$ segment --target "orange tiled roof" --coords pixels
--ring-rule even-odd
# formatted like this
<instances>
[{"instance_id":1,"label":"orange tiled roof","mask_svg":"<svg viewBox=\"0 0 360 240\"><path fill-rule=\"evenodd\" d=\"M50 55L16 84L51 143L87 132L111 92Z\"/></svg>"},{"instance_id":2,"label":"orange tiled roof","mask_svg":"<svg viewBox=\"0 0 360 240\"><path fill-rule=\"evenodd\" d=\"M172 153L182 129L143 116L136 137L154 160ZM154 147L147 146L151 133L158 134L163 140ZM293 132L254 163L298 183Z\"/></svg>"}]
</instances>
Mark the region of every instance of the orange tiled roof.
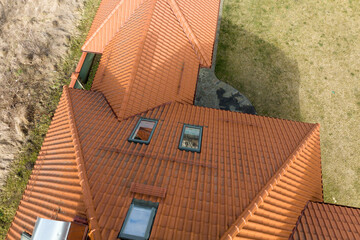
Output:
<instances>
[{"instance_id":1,"label":"orange tiled roof","mask_svg":"<svg viewBox=\"0 0 360 240\"><path fill-rule=\"evenodd\" d=\"M160 203L151 234L151 238L187 238L214 239L234 233L233 229L241 229L247 237L253 230L262 226L270 231L262 230L269 236L277 236L276 227L290 229L295 225L297 213L307 200L322 200L319 155L319 133L317 125L289 121L205 108L179 103L166 104L119 122L101 93L65 88L63 96L69 103L72 117L66 117L69 112L62 100L59 106L66 118L71 118L77 131L78 145L81 150L85 175L88 188L86 208L93 207L94 212L87 212L87 217L94 222L90 225L94 239L101 239L94 236L99 233L102 239L115 239L119 232L133 197ZM183 123L204 126L201 153L186 152L178 149ZM127 141L140 116L160 120L149 145L139 144ZM12 226L9 232L21 232L24 228ZM45 208L46 202L40 202L39 207ZM240 225L244 218L248 225ZM54 197L52 192L48 192L49 197ZM39 173L33 172L33 179ZM314 178L307 181L307 175ZM86 192L86 188L82 187L82 193ZM20 217L18 212L15 220ZM259 209L255 211L254 204ZM52 212L47 208L46 213Z\"/></svg>"},{"instance_id":2,"label":"orange tiled roof","mask_svg":"<svg viewBox=\"0 0 360 240\"><path fill-rule=\"evenodd\" d=\"M86 42L88 41L91 36L93 36L93 35L114 9L122 0L101 0L100 4L96 13L95 17L93 21L87 37Z\"/></svg>"},{"instance_id":3,"label":"orange tiled roof","mask_svg":"<svg viewBox=\"0 0 360 240\"><path fill-rule=\"evenodd\" d=\"M139 6L145 0L129 0L125 1L123 0L121 1L110 1L105 7L105 4L99 7L98 13L94 20L94 24L92 26L87 39L85 43L82 48L83 51L99 53L103 52L104 48L120 29ZM116 5L109 14L110 6ZM102 20L101 24L98 23ZM105 15L107 17L104 19Z\"/></svg>"},{"instance_id":4,"label":"orange tiled roof","mask_svg":"<svg viewBox=\"0 0 360 240\"><path fill-rule=\"evenodd\" d=\"M152 232L152 238L186 238L215 239L223 235L230 225L237 223L238 216L242 216L252 202L260 200L262 195L265 202L271 201L264 209L270 208L268 214L294 217L285 221L289 226L289 235L296 221L296 212L300 213L303 205L310 199L322 200L321 177L318 138L318 127L314 125L267 118L198 107L179 103L171 103L139 115L145 117L159 119L159 123L149 145L142 145L126 141L139 118L134 117L120 123L109 131L112 134L99 143L97 152L93 150L92 164L87 165L88 169L97 178L90 178L90 185L93 190L94 203L98 214L102 214L99 221L103 239L113 239L118 233L132 199L136 198L161 202ZM177 148L183 123L204 126L201 154L182 151ZM284 169L289 171L285 176L293 181L301 181L305 188L291 181L288 187L299 187L295 195L291 195L292 191L285 189L269 192L271 198L264 199L263 193L273 181L279 181L279 176L273 174L283 174ZM133 182L166 188L166 196L163 200L152 196L131 193L129 189ZM299 178L306 175L306 170L312 169L316 178L309 180ZM88 140L83 139L83 144L92 139L92 133L86 133ZM286 159L295 163L290 171L285 164L290 164ZM94 170L94 166L103 165L103 170ZM278 213L279 209L271 209L275 206L285 211ZM302 148L304 143L310 145L307 149ZM295 205L293 198L298 199ZM264 222L264 226L272 224ZM280 225L285 223L279 220ZM297 158L292 158L295 153ZM310 181L310 186L305 185ZM93 132L94 137L98 134Z\"/></svg>"},{"instance_id":5,"label":"orange tiled roof","mask_svg":"<svg viewBox=\"0 0 360 240\"><path fill-rule=\"evenodd\" d=\"M204 57L211 62L215 37L216 26L217 24L219 7L220 1L216 0L199 0L195 1L191 0L171 0L177 3L186 20L200 44L204 51Z\"/></svg>"},{"instance_id":6,"label":"orange tiled roof","mask_svg":"<svg viewBox=\"0 0 360 240\"><path fill-rule=\"evenodd\" d=\"M360 208L355 208L337 205L318 202L310 202L305 207L289 239L360 239Z\"/></svg>"},{"instance_id":7,"label":"orange tiled roof","mask_svg":"<svg viewBox=\"0 0 360 240\"><path fill-rule=\"evenodd\" d=\"M175 100L192 104L195 92L199 65L199 61L176 17L165 0L154 1L147 0L138 8L105 49L93 85L92 90L102 91L119 119L123 119L161 104Z\"/></svg>"},{"instance_id":8,"label":"orange tiled roof","mask_svg":"<svg viewBox=\"0 0 360 240\"><path fill-rule=\"evenodd\" d=\"M288 158L279 170L273 176L262 189L243 213L238 218L222 237L222 239L232 239L238 237L245 238L268 239L288 239L300 213L303 207L308 200L323 201L322 190L320 146L319 130L319 126L315 125L306 135L296 149Z\"/></svg>"},{"instance_id":9,"label":"orange tiled roof","mask_svg":"<svg viewBox=\"0 0 360 240\"><path fill-rule=\"evenodd\" d=\"M68 100L65 94L63 94L56 111L43 144L26 189L8 233L7 239L20 239L20 235L23 231L32 232L37 217L67 221L72 221L75 216L79 216L86 217L86 206L84 202L84 197L80 182L83 175L79 176L79 163L77 160L77 149L75 146L76 142L74 135L73 120L70 119Z\"/></svg>"},{"instance_id":10,"label":"orange tiled roof","mask_svg":"<svg viewBox=\"0 0 360 240\"><path fill-rule=\"evenodd\" d=\"M218 13L220 1L218 0L203 1L173 0L168 0L163 2L170 6L172 14L177 17L177 23L164 30L169 30L176 25L180 25L198 56L202 65L206 67L210 67L217 23ZM99 7L86 41L82 48L82 51L98 53L103 53L105 47L113 38L134 12L145 0L108 0L102 2ZM159 16L156 21L165 22L169 20L165 16Z\"/></svg>"}]
</instances>

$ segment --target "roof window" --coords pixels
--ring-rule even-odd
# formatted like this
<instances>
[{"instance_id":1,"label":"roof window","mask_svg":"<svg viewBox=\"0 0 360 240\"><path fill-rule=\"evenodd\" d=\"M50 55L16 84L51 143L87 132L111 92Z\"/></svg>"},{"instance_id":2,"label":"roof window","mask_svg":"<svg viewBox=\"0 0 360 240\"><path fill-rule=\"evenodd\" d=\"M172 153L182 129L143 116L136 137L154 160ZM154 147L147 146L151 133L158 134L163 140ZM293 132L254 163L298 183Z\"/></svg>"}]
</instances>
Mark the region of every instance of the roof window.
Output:
<instances>
[{"instance_id":1,"label":"roof window","mask_svg":"<svg viewBox=\"0 0 360 240\"><path fill-rule=\"evenodd\" d=\"M201 126L197 126L189 125L185 124L183 127L182 133L179 146L179 149L184 150L198 152L200 152L201 148L202 132L202 128Z\"/></svg>"},{"instance_id":2,"label":"roof window","mask_svg":"<svg viewBox=\"0 0 360 240\"><path fill-rule=\"evenodd\" d=\"M31 240L31 235L28 233L24 231L25 232L22 232L20 239L21 240Z\"/></svg>"},{"instance_id":3,"label":"roof window","mask_svg":"<svg viewBox=\"0 0 360 240\"><path fill-rule=\"evenodd\" d=\"M139 240L148 239L150 235L153 223L158 206L158 203L136 199L133 200L128 211L122 227L120 232L117 238L126 239L130 239Z\"/></svg>"},{"instance_id":4,"label":"roof window","mask_svg":"<svg viewBox=\"0 0 360 240\"><path fill-rule=\"evenodd\" d=\"M138 122L131 135L129 139L127 140L134 142L149 144L150 141L156 127L158 120L141 118Z\"/></svg>"}]
</instances>

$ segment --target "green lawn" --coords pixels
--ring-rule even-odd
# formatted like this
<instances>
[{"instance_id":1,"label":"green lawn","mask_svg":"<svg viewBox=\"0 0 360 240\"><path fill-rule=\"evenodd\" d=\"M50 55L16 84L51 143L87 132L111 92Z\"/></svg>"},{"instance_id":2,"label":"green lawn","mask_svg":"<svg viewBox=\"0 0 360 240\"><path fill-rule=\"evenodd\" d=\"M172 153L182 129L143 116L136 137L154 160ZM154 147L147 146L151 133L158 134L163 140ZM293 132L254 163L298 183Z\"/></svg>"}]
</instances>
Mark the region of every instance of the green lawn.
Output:
<instances>
[{"instance_id":1,"label":"green lawn","mask_svg":"<svg viewBox=\"0 0 360 240\"><path fill-rule=\"evenodd\" d=\"M327 202L360 207L360 80L360 1L321 0L305 1L298 0L268 1L240 0L225 0L216 69L218 78L230 84L248 97L255 107L259 115L269 116L321 124L321 141L324 196Z\"/></svg>"}]
</instances>

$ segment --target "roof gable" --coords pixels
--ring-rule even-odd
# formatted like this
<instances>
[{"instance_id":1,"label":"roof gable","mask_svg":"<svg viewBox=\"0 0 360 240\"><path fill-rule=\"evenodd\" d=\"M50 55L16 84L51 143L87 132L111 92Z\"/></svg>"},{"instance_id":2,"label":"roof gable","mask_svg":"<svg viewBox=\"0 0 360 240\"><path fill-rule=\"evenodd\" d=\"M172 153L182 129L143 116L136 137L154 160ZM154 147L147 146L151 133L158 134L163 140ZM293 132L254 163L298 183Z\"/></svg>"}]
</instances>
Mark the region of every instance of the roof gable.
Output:
<instances>
[{"instance_id":1,"label":"roof gable","mask_svg":"<svg viewBox=\"0 0 360 240\"><path fill-rule=\"evenodd\" d=\"M134 78L141 53L141 49L144 44L146 33L151 17L154 6L154 2L153 0L146 1L139 7L115 36L113 40L107 45L101 59L92 87L93 90L101 91L105 96L110 105L118 117L120 118L120 111L123 106L125 101L124 99L129 93L130 86Z\"/></svg>"}]
</instances>

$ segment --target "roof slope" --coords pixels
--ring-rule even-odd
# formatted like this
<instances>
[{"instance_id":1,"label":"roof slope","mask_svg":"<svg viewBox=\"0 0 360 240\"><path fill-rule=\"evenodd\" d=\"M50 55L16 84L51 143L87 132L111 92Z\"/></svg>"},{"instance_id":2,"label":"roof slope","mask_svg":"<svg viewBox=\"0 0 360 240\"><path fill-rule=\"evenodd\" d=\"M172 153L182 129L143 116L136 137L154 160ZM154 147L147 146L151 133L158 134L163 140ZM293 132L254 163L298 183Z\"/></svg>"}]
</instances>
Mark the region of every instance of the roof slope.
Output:
<instances>
[{"instance_id":1,"label":"roof slope","mask_svg":"<svg viewBox=\"0 0 360 240\"><path fill-rule=\"evenodd\" d=\"M181 10L186 20L189 24L192 30L197 37L201 46L203 47L205 57L211 62L212 58L213 48L217 23L219 8L220 1L216 0L196 0L198 1L190 0L176 0L177 4Z\"/></svg>"},{"instance_id":2,"label":"roof slope","mask_svg":"<svg viewBox=\"0 0 360 240\"><path fill-rule=\"evenodd\" d=\"M199 60L170 7L165 0L154 1L147 0L138 8L105 49L97 72L94 81L92 89L103 92L119 119L123 119L161 104L175 100L192 104L195 93L199 64Z\"/></svg>"},{"instance_id":3,"label":"roof slope","mask_svg":"<svg viewBox=\"0 0 360 240\"><path fill-rule=\"evenodd\" d=\"M223 236L222 239L237 239L244 238L269 239L288 239L302 209L308 200L323 201L322 190L320 146L319 130L319 126L315 125L311 131L307 134L294 152L289 157L282 166L260 192L252 202L233 224Z\"/></svg>"},{"instance_id":4,"label":"roof slope","mask_svg":"<svg viewBox=\"0 0 360 240\"><path fill-rule=\"evenodd\" d=\"M90 31L88 38L84 44L82 50L87 52L102 53L104 48L120 29L140 5L145 0L120 0L122 1L112 1L99 7L98 14L105 14L98 17L99 18L95 17L94 23ZM101 18L101 21L106 13L106 17L100 25L99 24ZM115 5L110 13L109 11L111 5ZM93 28L96 26L97 28L94 32ZM116 5L114 3L118 2ZM105 7L104 5L108 5Z\"/></svg>"},{"instance_id":5,"label":"roof slope","mask_svg":"<svg viewBox=\"0 0 360 240\"><path fill-rule=\"evenodd\" d=\"M75 121L79 129L79 138L83 149L86 168L102 239L115 239L119 232L129 206L133 198L155 201L160 203L151 234L152 238L191 237L203 239L216 239L223 235L228 228L256 197L263 187L282 166L285 161L313 128L312 124L301 123L204 108L178 103L167 104L141 114L142 117L159 119L159 123L149 145L139 144L127 141L139 118L135 117L119 122L109 110L105 110L104 103L97 104L98 100L91 100L85 91L70 89L70 95L73 100ZM183 123L204 126L201 154L179 150L178 146ZM142 184L151 189L166 189L166 198L131 192L131 184ZM310 193L303 198L316 199L318 193Z\"/></svg>"},{"instance_id":6,"label":"roof slope","mask_svg":"<svg viewBox=\"0 0 360 240\"><path fill-rule=\"evenodd\" d=\"M101 25L108 17L109 15L114 9L122 0L101 0L100 4L98 8L95 16L85 42L87 42L93 35Z\"/></svg>"},{"instance_id":7,"label":"roof slope","mask_svg":"<svg viewBox=\"0 0 360 240\"><path fill-rule=\"evenodd\" d=\"M75 215L86 214L90 222L91 236L95 239L116 239L133 198L160 202L153 227L151 237L165 239L176 237L183 238L216 239L231 233L247 237L252 236L254 229L260 233L257 237L280 236L276 233L288 233L288 229L295 224L297 211L301 211L302 201L322 199L319 171L318 125L269 118L193 106L176 102L163 105L119 122L102 93L64 88L64 93L46 139L39 159L8 235L8 239L16 239L23 230L31 231L37 215L52 218L58 209L57 219L71 221ZM178 149L183 123L204 126L201 153L183 151ZM135 143L127 141L140 116L160 120L149 145ZM241 226L236 224L244 217L247 225ZM241 228L241 233L232 230ZM269 234L269 230L274 231L273 235ZM254 205L259 208L256 212Z\"/></svg>"},{"instance_id":8,"label":"roof slope","mask_svg":"<svg viewBox=\"0 0 360 240\"><path fill-rule=\"evenodd\" d=\"M76 151L74 136L71 125L71 121L69 113L68 99L64 93L60 101L44 141L40 152L22 199L20 203L14 219L8 232L7 239L20 239L20 234L24 231L32 233L37 217L67 221L71 221L77 216L86 217L86 207L84 203L83 191L80 182L78 163L76 159Z\"/></svg>"},{"instance_id":9,"label":"roof slope","mask_svg":"<svg viewBox=\"0 0 360 240\"><path fill-rule=\"evenodd\" d=\"M299 218L295 228L294 229L292 234L289 239L360 239L360 209L356 208L317 202L308 202Z\"/></svg>"},{"instance_id":10,"label":"roof slope","mask_svg":"<svg viewBox=\"0 0 360 240\"><path fill-rule=\"evenodd\" d=\"M130 84L134 76L135 71L134 66L137 61L139 53L139 47L144 40L144 33L145 31L151 16L151 10L154 4L148 0L138 8L127 22L116 35L106 48L102 56L95 78L93 82L92 89L103 93L110 104L115 113L119 114L125 95L129 93Z\"/></svg>"},{"instance_id":11,"label":"roof slope","mask_svg":"<svg viewBox=\"0 0 360 240\"><path fill-rule=\"evenodd\" d=\"M165 2L171 7L172 13L177 19L177 24L181 26L183 31L186 35L192 46L199 58L200 62L203 67L210 67L211 65L213 47L215 39L215 35L220 1L218 0L205 1L171 0L166 0ZM82 51L98 53L103 53L104 49L109 43L134 12L145 0L104 0L100 5L85 43L82 48ZM163 18L162 21L166 21L169 19Z\"/></svg>"}]
</instances>

